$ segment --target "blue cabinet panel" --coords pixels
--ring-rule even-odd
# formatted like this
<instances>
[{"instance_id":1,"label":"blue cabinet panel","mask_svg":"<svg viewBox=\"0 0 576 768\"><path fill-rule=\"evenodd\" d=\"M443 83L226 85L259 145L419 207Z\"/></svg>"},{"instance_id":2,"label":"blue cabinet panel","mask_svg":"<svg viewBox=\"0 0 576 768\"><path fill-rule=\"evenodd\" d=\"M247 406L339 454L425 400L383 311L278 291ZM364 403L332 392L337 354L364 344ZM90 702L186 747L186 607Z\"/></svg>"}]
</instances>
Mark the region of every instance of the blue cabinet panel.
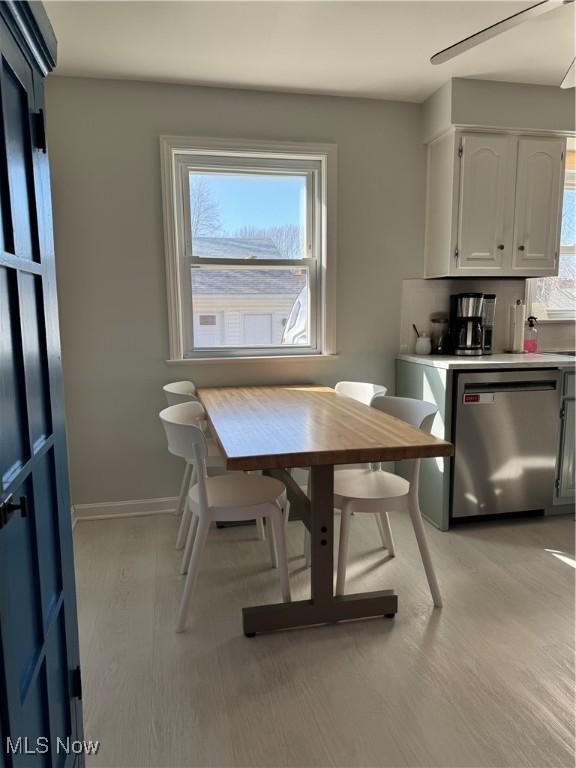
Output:
<instances>
[{"instance_id":1,"label":"blue cabinet panel","mask_svg":"<svg viewBox=\"0 0 576 768\"><path fill-rule=\"evenodd\" d=\"M28 441L28 428L26 422L23 369L21 363L21 348L19 334L19 318L17 294L17 277L13 270L0 266L0 449L0 493L8 487L22 468L29 456Z\"/></svg>"},{"instance_id":2,"label":"blue cabinet panel","mask_svg":"<svg viewBox=\"0 0 576 768\"><path fill-rule=\"evenodd\" d=\"M57 749L58 740L83 740L82 713L78 687L79 657L66 443L49 190L49 169L42 139L43 75L54 65L55 41L41 4L0 2L0 532L0 768L81 767L85 758Z\"/></svg>"}]
</instances>

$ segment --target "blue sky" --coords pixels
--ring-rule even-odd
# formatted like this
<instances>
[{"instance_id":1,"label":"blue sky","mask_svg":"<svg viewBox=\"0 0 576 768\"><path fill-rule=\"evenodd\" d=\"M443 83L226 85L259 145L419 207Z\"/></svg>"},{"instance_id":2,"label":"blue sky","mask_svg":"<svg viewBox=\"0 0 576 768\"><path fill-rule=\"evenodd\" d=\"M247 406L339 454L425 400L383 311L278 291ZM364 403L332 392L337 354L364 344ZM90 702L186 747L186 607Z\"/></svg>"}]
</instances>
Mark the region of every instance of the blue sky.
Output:
<instances>
[{"instance_id":1,"label":"blue sky","mask_svg":"<svg viewBox=\"0 0 576 768\"><path fill-rule=\"evenodd\" d=\"M576 240L576 189L565 189L564 193L562 226L561 235L561 241L562 245L572 245Z\"/></svg>"},{"instance_id":2,"label":"blue sky","mask_svg":"<svg viewBox=\"0 0 576 768\"><path fill-rule=\"evenodd\" d=\"M236 230L245 225L264 227L276 225L305 223L300 213L304 201L305 181L303 177L292 176L203 174L215 200L219 205L222 224L227 235L233 234Z\"/></svg>"}]
</instances>

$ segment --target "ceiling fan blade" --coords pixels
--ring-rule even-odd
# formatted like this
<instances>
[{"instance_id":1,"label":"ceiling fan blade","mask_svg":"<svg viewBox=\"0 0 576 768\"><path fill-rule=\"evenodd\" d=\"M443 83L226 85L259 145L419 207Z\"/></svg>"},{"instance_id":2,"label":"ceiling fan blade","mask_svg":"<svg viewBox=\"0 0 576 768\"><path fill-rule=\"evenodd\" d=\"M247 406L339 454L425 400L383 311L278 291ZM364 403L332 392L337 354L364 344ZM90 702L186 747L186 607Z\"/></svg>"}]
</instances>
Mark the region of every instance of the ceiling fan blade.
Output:
<instances>
[{"instance_id":1,"label":"ceiling fan blade","mask_svg":"<svg viewBox=\"0 0 576 768\"><path fill-rule=\"evenodd\" d=\"M572 62L565 75L560 85L561 88L566 89L572 88L576 87L576 57Z\"/></svg>"},{"instance_id":2,"label":"ceiling fan blade","mask_svg":"<svg viewBox=\"0 0 576 768\"><path fill-rule=\"evenodd\" d=\"M574 0L541 0L541 1L498 22L442 50L431 57L430 62L435 65L443 63L526 21L555 9Z\"/></svg>"}]
</instances>

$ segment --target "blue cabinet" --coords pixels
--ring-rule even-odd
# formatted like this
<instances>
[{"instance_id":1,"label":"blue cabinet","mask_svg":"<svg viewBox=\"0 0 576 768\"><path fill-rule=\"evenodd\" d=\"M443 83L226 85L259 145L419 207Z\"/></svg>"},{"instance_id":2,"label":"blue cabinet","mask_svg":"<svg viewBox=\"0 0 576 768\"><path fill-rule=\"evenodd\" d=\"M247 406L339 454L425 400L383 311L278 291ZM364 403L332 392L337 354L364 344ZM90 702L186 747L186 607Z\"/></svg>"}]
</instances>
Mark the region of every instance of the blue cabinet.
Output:
<instances>
[{"instance_id":1,"label":"blue cabinet","mask_svg":"<svg viewBox=\"0 0 576 768\"><path fill-rule=\"evenodd\" d=\"M0 2L0 738L0 768L78 768L84 764L84 756L73 752L83 737L79 656L63 394L52 230L48 158L45 145L43 85L44 76L55 65L56 41L40 2Z\"/></svg>"}]
</instances>

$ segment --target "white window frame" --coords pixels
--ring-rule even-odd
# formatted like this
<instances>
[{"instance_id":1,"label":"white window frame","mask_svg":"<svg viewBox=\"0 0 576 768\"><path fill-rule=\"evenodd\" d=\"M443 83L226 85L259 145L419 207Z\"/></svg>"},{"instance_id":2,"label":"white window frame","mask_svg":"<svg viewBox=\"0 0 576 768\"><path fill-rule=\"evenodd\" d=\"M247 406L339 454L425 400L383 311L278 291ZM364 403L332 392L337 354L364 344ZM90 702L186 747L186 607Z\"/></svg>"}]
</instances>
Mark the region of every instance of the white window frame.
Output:
<instances>
[{"instance_id":1,"label":"white window frame","mask_svg":"<svg viewBox=\"0 0 576 768\"><path fill-rule=\"evenodd\" d=\"M195 137L161 136L160 141L167 284L170 362L248 358L331 356L336 355L336 320L335 315L336 265L337 157L337 145L293 142L273 142ZM196 259L192 254L189 219L189 173L191 169L233 170L238 173L244 167L246 171L290 172L309 171L307 195L312 195L313 204L307 206L307 240L313 254L301 260L260 260L256 262L225 259ZM224 347L194 350L191 336L193 332L190 269L198 261L207 266L238 266L307 267L310 283L310 346L236 347Z\"/></svg>"},{"instance_id":2,"label":"white window frame","mask_svg":"<svg viewBox=\"0 0 576 768\"><path fill-rule=\"evenodd\" d=\"M550 323L561 322L563 323L576 321L576 306L573 312L567 311L564 313L556 312L555 317L539 318L538 322ZM530 314L535 313L532 307L535 296L535 282L538 278L528 279L526 283L526 303L530 310ZM567 171L565 173L563 189L570 188L576 188L576 170ZM569 246L564 246L560 245L560 257L564 254L574 254L574 248ZM553 280L556 277L552 276L543 279Z\"/></svg>"}]
</instances>

